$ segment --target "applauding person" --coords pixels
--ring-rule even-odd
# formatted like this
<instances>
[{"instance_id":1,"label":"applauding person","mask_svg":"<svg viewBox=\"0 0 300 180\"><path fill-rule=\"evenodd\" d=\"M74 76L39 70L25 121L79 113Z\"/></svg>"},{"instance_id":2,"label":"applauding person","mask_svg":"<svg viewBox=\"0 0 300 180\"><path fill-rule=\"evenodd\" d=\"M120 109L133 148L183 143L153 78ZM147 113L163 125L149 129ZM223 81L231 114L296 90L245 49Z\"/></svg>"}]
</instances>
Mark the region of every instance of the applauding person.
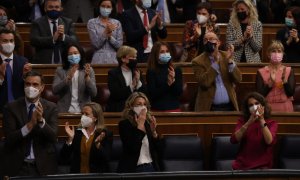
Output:
<instances>
[{"instance_id":1,"label":"applauding person","mask_svg":"<svg viewBox=\"0 0 300 180\"><path fill-rule=\"evenodd\" d=\"M157 125L155 117L151 115L150 108L150 104L147 97L143 93L139 92L135 92L127 99L123 113L123 120L119 122L119 133L122 141L123 147L123 153L120 160L118 168L119 172L127 173L132 172L153 172L159 170L158 160L159 138L156 128Z\"/></svg>"},{"instance_id":2,"label":"applauding person","mask_svg":"<svg viewBox=\"0 0 300 180\"><path fill-rule=\"evenodd\" d=\"M98 4L99 11L100 13L99 17L95 18L89 20L87 26L91 42L96 51L93 56L91 64L117 64L116 53L118 49L123 43L123 36L121 23L117 20L110 17L114 17L116 12L114 0L100 0Z\"/></svg>"},{"instance_id":3,"label":"applauding person","mask_svg":"<svg viewBox=\"0 0 300 180\"><path fill-rule=\"evenodd\" d=\"M179 104L180 106L179 98L182 93L182 87L183 89L182 80L182 73L180 68L178 67L175 68L172 63L172 57L170 53L168 44L163 42L158 41L154 45L151 52L148 60L147 81L147 88L152 106L152 110L157 111L170 111L168 112L180 111Z\"/></svg>"},{"instance_id":4,"label":"applauding person","mask_svg":"<svg viewBox=\"0 0 300 180\"><path fill-rule=\"evenodd\" d=\"M70 160L71 164L70 173L97 173L110 172L108 163L112 146L112 132L111 132L105 128L104 121L103 112L101 106L96 103L92 102L84 105L82 111L81 121L80 126L77 130L66 121L65 130L67 134L68 138L61 151L61 158L65 160Z\"/></svg>"},{"instance_id":5,"label":"applauding person","mask_svg":"<svg viewBox=\"0 0 300 180\"><path fill-rule=\"evenodd\" d=\"M142 72L136 67L137 63L136 56L137 58L137 52L134 48L127 46L123 46L119 48L117 53L117 57L119 65L118 67L111 69L108 73L108 86L110 91L110 95L108 103L105 111L114 112L120 112L123 110L126 99L134 92L137 91L141 92L145 92L145 84L142 77Z\"/></svg>"},{"instance_id":6,"label":"applauding person","mask_svg":"<svg viewBox=\"0 0 300 180\"><path fill-rule=\"evenodd\" d=\"M57 68L53 83L52 85L53 93L59 95L59 100L57 104L59 112L65 112L76 113L80 112L84 104L91 101L91 97L96 96L97 90L95 80L95 75L93 69L89 64L85 64L85 56L82 48L75 44L69 44L64 50L62 54L63 62L63 66Z\"/></svg>"},{"instance_id":7,"label":"applauding person","mask_svg":"<svg viewBox=\"0 0 300 180\"><path fill-rule=\"evenodd\" d=\"M236 158L232 165L233 170L261 169L267 169L273 167L273 148L276 141L276 134L278 126L276 121L270 119L271 109L265 98L258 93L254 92L248 94L245 99L242 106L243 113L243 117L239 119L236 125L234 132L231 137L230 141L235 144L238 143L240 144L239 150Z\"/></svg>"}]
</instances>

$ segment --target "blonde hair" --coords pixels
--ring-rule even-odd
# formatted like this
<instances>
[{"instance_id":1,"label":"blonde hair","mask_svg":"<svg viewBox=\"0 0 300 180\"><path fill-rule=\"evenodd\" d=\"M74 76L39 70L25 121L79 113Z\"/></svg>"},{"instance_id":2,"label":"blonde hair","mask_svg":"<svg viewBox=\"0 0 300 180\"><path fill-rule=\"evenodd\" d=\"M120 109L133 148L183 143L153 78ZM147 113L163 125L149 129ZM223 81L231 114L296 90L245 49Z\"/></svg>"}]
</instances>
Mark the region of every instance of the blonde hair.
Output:
<instances>
[{"instance_id":1,"label":"blonde hair","mask_svg":"<svg viewBox=\"0 0 300 180\"><path fill-rule=\"evenodd\" d=\"M133 112L133 107L134 101L138 98L142 98L146 101L147 113L147 119L148 121L151 117L151 113L150 110L151 108L150 103L147 97L144 93L140 92L133 92L128 98L125 103L125 106L123 112L123 117L124 119L128 119L134 126L137 126Z\"/></svg>"},{"instance_id":2,"label":"blonde hair","mask_svg":"<svg viewBox=\"0 0 300 180\"><path fill-rule=\"evenodd\" d=\"M90 107L92 110L93 116L97 119L96 122L97 120L95 127L96 125L96 131L101 132L105 127L105 123L103 113L103 111L100 104L93 102L88 102L90 103L86 103L83 107Z\"/></svg>"},{"instance_id":3,"label":"blonde hair","mask_svg":"<svg viewBox=\"0 0 300 180\"><path fill-rule=\"evenodd\" d=\"M239 4L242 3L247 7L249 12L249 21L248 23L250 24L256 21L258 21L258 15L256 7L253 4L250 0L236 0L232 5L233 7L230 18L230 22L236 27L240 26L240 24L239 20L237 16L237 12L236 9Z\"/></svg>"},{"instance_id":4,"label":"blonde hair","mask_svg":"<svg viewBox=\"0 0 300 180\"><path fill-rule=\"evenodd\" d=\"M128 55L131 56L136 56L137 54L137 50L135 48L128 46L124 45L120 47L117 52L116 56L120 66L122 63L122 58Z\"/></svg>"},{"instance_id":5,"label":"blonde hair","mask_svg":"<svg viewBox=\"0 0 300 180\"><path fill-rule=\"evenodd\" d=\"M268 46L267 50L267 54L270 54L273 50L278 49L279 49L283 52L284 52L284 48L283 44L279 41L277 40L273 40L269 46Z\"/></svg>"}]
</instances>

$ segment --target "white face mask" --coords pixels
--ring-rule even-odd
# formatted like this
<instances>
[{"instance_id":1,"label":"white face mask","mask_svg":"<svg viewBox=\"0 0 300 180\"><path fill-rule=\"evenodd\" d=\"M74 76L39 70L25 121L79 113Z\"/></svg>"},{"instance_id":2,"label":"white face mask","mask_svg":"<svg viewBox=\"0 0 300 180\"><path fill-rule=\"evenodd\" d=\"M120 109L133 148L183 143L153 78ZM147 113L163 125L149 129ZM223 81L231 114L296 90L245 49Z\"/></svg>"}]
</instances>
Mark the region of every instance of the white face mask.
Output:
<instances>
[{"instance_id":1,"label":"white face mask","mask_svg":"<svg viewBox=\"0 0 300 180\"><path fill-rule=\"evenodd\" d=\"M133 110L138 116L144 108L145 110L146 108L146 114L147 112L147 107L145 106L135 106L134 108L133 106Z\"/></svg>"},{"instance_id":2,"label":"white face mask","mask_svg":"<svg viewBox=\"0 0 300 180\"><path fill-rule=\"evenodd\" d=\"M259 105L253 105L249 107L249 111L252 115L255 111L258 116L259 114L260 113L256 110L259 108Z\"/></svg>"},{"instance_id":3,"label":"white face mask","mask_svg":"<svg viewBox=\"0 0 300 180\"><path fill-rule=\"evenodd\" d=\"M151 1L153 0L142 0L142 6L146 9L150 8L151 6Z\"/></svg>"},{"instance_id":4,"label":"white face mask","mask_svg":"<svg viewBox=\"0 0 300 180\"><path fill-rule=\"evenodd\" d=\"M12 53L15 47L15 44L13 43L4 43L6 44L1 44L3 52L8 54Z\"/></svg>"},{"instance_id":5,"label":"white face mask","mask_svg":"<svg viewBox=\"0 0 300 180\"><path fill-rule=\"evenodd\" d=\"M205 24L207 22L208 18L206 16L202 15L197 14L199 15L197 15L197 19L200 25L201 24Z\"/></svg>"},{"instance_id":6,"label":"white face mask","mask_svg":"<svg viewBox=\"0 0 300 180\"><path fill-rule=\"evenodd\" d=\"M39 89L37 89L31 86L24 88L25 94L27 98L32 99L36 98L39 94Z\"/></svg>"},{"instance_id":7,"label":"white face mask","mask_svg":"<svg viewBox=\"0 0 300 180\"><path fill-rule=\"evenodd\" d=\"M85 115L82 115L81 118L81 124L83 128L86 128L91 126L93 122L93 119L92 118Z\"/></svg>"}]
</instances>

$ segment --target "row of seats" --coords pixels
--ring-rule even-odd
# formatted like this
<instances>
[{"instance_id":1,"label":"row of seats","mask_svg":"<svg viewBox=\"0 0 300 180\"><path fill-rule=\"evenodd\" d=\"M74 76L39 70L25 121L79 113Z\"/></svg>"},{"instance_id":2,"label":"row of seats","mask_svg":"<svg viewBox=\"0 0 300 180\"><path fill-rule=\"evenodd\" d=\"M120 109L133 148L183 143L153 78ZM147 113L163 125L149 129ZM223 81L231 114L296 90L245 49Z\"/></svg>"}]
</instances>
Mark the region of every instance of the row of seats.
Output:
<instances>
[{"instance_id":1,"label":"row of seats","mask_svg":"<svg viewBox=\"0 0 300 180\"><path fill-rule=\"evenodd\" d=\"M192 135L167 135L163 137L162 159L163 171L199 171L204 170L203 149L201 140L198 136ZM215 170L222 171L231 170L231 165L238 151L238 145L231 145L229 136L215 136L212 140L211 164L211 170ZM280 148L278 158L279 164L279 168L286 169L300 169L300 136L286 135L281 138L280 143ZM122 153L122 143L119 137L115 136L113 140L112 152L111 153L110 167L112 172L116 172L117 166ZM69 164L64 164L59 161L59 174L65 174L69 173ZM4 139L0 143L0 163L3 156ZM56 145L57 152L59 152L65 142L66 141L59 141ZM2 169L0 165L0 174Z\"/></svg>"},{"instance_id":2,"label":"row of seats","mask_svg":"<svg viewBox=\"0 0 300 180\"><path fill-rule=\"evenodd\" d=\"M165 135L163 139L163 146L161 154L163 170L166 171L199 171L204 170L204 162L202 141L198 136L194 135ZM212 146L210 170L216 170L221 171L232 170L231 165L238 151L238 144L234 145L230 143L230 136L217 136L212 138ZM280 147L278 158L274 158L278 161L278 167L284 169L300 169L300 136L292 136L286 135L281 138L279 146ZM112 172L116 172L117 166L122 153L122 142L118 136L114 136L111 156L110 165ZM68 166L64 165L60 166L60 173L68 173ZM60 142L57 147L59 151L62 146L64 142Z\"/></svg>"},{"instance_id":3,"label":"row of seats","mask_svg":"<svg viewBox=\"0 0 300 180\"><path fill-rule=\"evenodd\" d=\"M183 83L183 92L180 98L180 109L184 112L190 111L194 111L194 107L195 99L197 91L197 84L191 84ZM102 107L104 111L109 99L110 93L107 84L97 84L97 96L92 99L93 101L99 103ZM42 95L42 97L52 102L57 102L58 100L58 96L54 95L52 91L52 86L47 84ZM240 106L246 94L252 91L255 91L255 87L244 89L246 88L241 88L237 85L236 91L238 102ZM300 111L300 86L298 85L295 90L293 103L294 105L294 111Z\"/></svg>"}]
</instances>

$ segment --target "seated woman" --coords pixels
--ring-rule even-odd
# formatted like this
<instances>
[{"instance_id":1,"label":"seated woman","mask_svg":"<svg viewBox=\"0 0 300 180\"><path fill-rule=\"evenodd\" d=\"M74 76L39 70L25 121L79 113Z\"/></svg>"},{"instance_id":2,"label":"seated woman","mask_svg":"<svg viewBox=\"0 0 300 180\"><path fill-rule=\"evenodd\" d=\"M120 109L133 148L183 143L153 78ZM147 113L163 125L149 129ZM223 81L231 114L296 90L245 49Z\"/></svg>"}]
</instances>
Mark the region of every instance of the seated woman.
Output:
<instances>
[{"instance_id":1,"label":"seated woman","mask_svg":"<svg viewBox=\"0 0 300 180\"><path fill-rule=\"evenodd\" d=\"M85 55L83 49L79 46L75 44L71 44L66 47L62 53L62 59L63 63L62 67L57 67L52 86L53 94L59 95L59 99L57 103L58 111L61 112L79 113L86 102L91 102L91 97L96 96L97 90L95 80L95 75L93 69L89 64L85 64Z\"/></svg>"},{"instance_id":2,"label":"seated woman","mask_svg":"<svg viewBox=\"0 0 300 180\"><path fill-rule=\"evenodd\" d=\"M265 98L257 92L252 92L247 95L242 105L243 115L238 121L236 125L235 130L231 137L230 141L234 144L239 143L240 145L238 153L236 158L233 162L232 167L235 170L260 169L268 169L273 167L273 148L276 142L276 135L278 126L276 121L270 119L271 109Z\"/></svg>"},{"instance_id":3,"label":"seated woman","mask_svg":"<svg viewBox=\"0 0 300 180\"><path fill-rule=\"evenodd\" d=\"M300 35L299 33L300 29L300 7L291 7L286 10L285 24L286 26L278 31L277 30L276 39L281 41L281 42L284 46L285 52L284 50L285 54L284 62L291 63L299 63L300 61L300 43L299 39Z\"/></svg>"},{"instance_id":4,"label":"seated woman","mask_svg":"<svg viewBox=\"0 0 300 180\"><path fill-rule=\"evenodd\" d=\"M140 70L136 68L137 62L136 58L137 56L137 52L134 48L127 46L121 46L117 52L117 58L119 66L113 69L109 70L108 75L108 87L110 92L110 96L106 107L106 111L111 112L120 112L124 109L124 105L126 100L132 93L137 91L141 92L145 92L145 85L143 81L142 74Z\"/></svg>"},{"instance_id":5,"label":"seated woman","mask_svg":"<svg viewBox=\"0 0 300 180\"><path fill-rule=\"evenodd\" d=\"M70 173L100 173L109 172L109 166L108 162L110 158L110 154L112 147L112 132L111 132L105 128L104 121L103 112L101 106L96 103L92 102L84 105L82 111L81 122L77 130L72 126L69 125L69 122L66 122L65 126L65 130L68 136L68 138L62 149L60 153L61 158L65 160L70 160L71 164Z\"/></svg>"},{"instance_id":6,"label":"seated woman","mask_svg":"<svg viewBox=\"0 0 300 180\"><path fill-rule=\"evenodd\" d=\"M172 63L172 57L170 54L169 47L167 43L157 41L153 46L148 59L148 66L146 78L147 78L147 90L152 107L152 110L157 111L161 111L176 112L180 111L180 105L179 98L183 92L182 73L181 69L178 67L175 68Z\"/></svg>"},{"instance_id":7,"label":"seated woman","mask_svg":"<svg viewBox=\"0 0 300 180\"><path fill-rule=\"evenodd\" d=\"M143 93L139 92L135 92L127 99L123 113L123 120L119 122L119 132L120 136L123 146L123 153L119 162L118 171L123 173L136 172L151 172L159 170L158 159L159 138L158 134L156 130L156 126L157 126L155 117L151 115L150 108L150 104L147 97Z\"/></svg>"},{"instance_id":8,"label":"seated woman","mask_svg":"<svg viewBox=\"0 0 300 180\"><path fill-rule=\"evenodd\" d=\"M256 88L258 92L265 96L268 102L271 106L273 111L289 112L293 112L293 105L292 101L295 90L295 76L293 70L289 67L282 64L284 49L283 45L278 41L273 41L268 48L267 53L268 57L270 60L270 64L258 70L256 78Z\"/></svg>"},{"instance_id":9,"label":"seated woman","mask_svg":"<svg viewBox=\"0 0 300 180\"><path fill-rule=\"evenodd\" d=\"M99 8L100 15L96 18L90 19L87 24L87 27L89 34L90 39L92 44L96 51L93 56L91 64L117 64L116 56L116 52L119 47L123 44L123 36L121 23L117 20L113 18L116 14L116 6L114 0L100 0L98 4L97 9Z\"/></svg>"},{"instance_id":10,"label":"seated woman","mask_svg":"<svg viewBox=\"0 0 300 180\"><path fill-rule=\"evenodd\" d=\"M207 2L203 2L205 3L200 3L197 5L197 9L196 13L197 17L197 20L190 20L186 22L184 30L183 42L184 52L181 58L181 61L190 61L197 56L203 52L204 52L204 45L203 40L204 36L207 32L212 31L216 33L217 35L219 32L219 27L215 24L217 17L213 14L211 4Z\"/></svg>"}]
</instances>

